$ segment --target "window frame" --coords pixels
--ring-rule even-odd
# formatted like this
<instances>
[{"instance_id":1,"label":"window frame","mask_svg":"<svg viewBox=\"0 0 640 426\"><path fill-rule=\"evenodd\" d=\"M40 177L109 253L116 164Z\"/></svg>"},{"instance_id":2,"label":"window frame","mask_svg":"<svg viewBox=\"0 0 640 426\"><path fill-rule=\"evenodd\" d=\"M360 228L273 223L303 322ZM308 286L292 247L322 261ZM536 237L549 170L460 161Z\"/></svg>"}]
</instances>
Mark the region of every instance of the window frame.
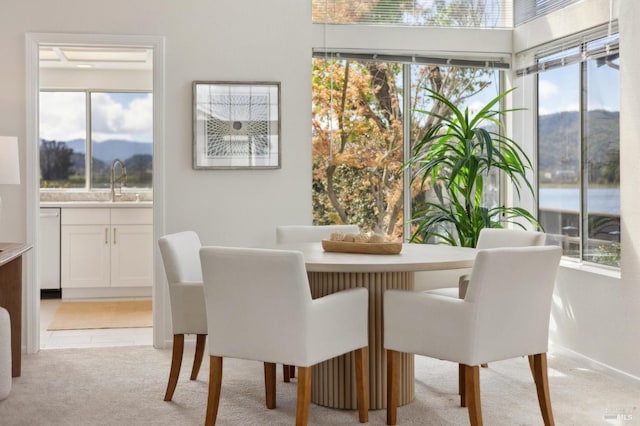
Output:
<instances>
[{"instance_id":1,"label":"window frame","mask_svg":"<svg viewBox=\"0 0 640 426\"><path fill-rule=\"evenodd\" d=\"M337 59L376 60L383 62L395 62L402 66L402 99L403 119L402 123L403 133L402 147L403 151L403 162L407 162L411 155L412 127L412 115L406 112L411 109L412 99L412 76L411 67L418 64L441 65L463 68L483 68L492 70L497 73L496 91L500 93L504 91L508 80L506 73L510 68L510 64L504 58L480 59L476 57L467 57L460 55L453 58L427 55L416 55L380 53L373 53L369 51L347 51L320 49L314 49L313 58ZM413 204L410 173L403 173L402 191L403 203L403 218L402 229L403 241L408 241L412 235L410 219L413 215ZM498 175L497 187L499 203L504 204L508 197L505 180L502 171ZM499 106L501 110L506 108L507 99L502 99ZM504 133L509 122L505 120L500 131Z\"/></svg>"},{"instance_id":2,"label":"window frame","mask_svg":"<svg viewBox=\"0 0 640 426\"><path fill-rule=\"evenodd\" d=\"M589 142L588 121L587 117L589 110L588 66L591 61L603 56L602 51L596 51L594 55L590 56L589 44L612 37L615 41L615 53L619 54L619 33L616 26L616 31L609 34L602 33L602 29L581 33L571 37L572 43L563 43L562 48L554 47L542 49L535 55L536 64L517 71L518 76L535 73L534 85L535 125L535 145L537 185L536 210L540 218L540 154L540 144L539 125L540 121L539 106L539 77L541 72L575 64L579 65L578 74L578 103L580 108L578 112L579 172L579 181L577 185L579 189L578 210L579 238L579 251L578 256L563 255L563 259L573 265L584 265L591 269L597 270L619 272L621 267L588 260L585 251L589 246L590 231L589 222L588 193L590 188L588 146ZM567 55L565 60L562 56L563 52L569 52L578 48L578 54ZM622 211L620 211L618 221L622 222ZM551 63L552 67L546 68L545 63ZM552 57L553 61L543 61ZM620 245L620 257L623 249ZM555 47L561 45L554 42Z\"/></svg>"},{"instance_id":3,"label":"window frame","mask_svg":"<svg viewBox=\"0 0 640 426\"><path fill-rule=\"evenodd\" d=\"M153 94L153 90L129 89L92 89L88 88L80 89L56 89L40 88L39 95L43 92L54 93L84 93L85 97L85 181L84 187L67 188L61 187L44 188L40 187L40 191L88 192L107 192L111 189L102 187L94 187L92 183L92 161L93 157L92 118L92 94L97 93L115 93L138 94ZM153 181L149 187L130 187L127 189L134 190L137 192L153 190ZM38 133L38 144L40 145L42 139ZM153 123L151 129L153 133ZM149 143L153 144L153 140Z\"/></svg>"}]
</instances>

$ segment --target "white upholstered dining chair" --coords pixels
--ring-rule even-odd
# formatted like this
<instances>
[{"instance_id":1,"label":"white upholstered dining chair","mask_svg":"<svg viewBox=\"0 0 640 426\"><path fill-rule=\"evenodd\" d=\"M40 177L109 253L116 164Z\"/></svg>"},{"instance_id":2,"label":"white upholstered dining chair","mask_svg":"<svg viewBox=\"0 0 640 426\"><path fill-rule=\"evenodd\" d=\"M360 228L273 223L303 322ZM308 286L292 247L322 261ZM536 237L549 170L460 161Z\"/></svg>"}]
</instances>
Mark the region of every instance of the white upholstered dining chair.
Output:
<instances>
[{"instance_id":1,"label":"white upholstered dining chair","mask_svg":"<svg viewBox=\"0 0 640 426\"><path fill-rule=\"evenodd\" d=\"M302 253L297 251L217 247L203 247L200 251L209 332L216 337L209 340L210 378L205 425L215 425L220 400L223 358L227 357L264 362L266 406L271 409L276 407L275 363L297 366L299 370L297 389L296 425L307 425L311 392L311 367L318 363L355 350L356 391L360 422L368 422L368 391L365 359L368 342L368 291L362 288L347 290L312 300Z\"/></svg>"},{"instance_id":2,"label":"white upholstered dining chair","mask_svg":"<svg viewBox=\"0 0 640 426\"><path fill-rule=\"evenodd\" d=\"M357 234L361 231L357 225L346 224L348 225L281 225L276 227L276 244L315 242L319 242L324 239L329 239L332 233L337 232L345 234ZM285 382L289 382L291 378L295 378L295 367L287 365L283 365L283 377Z\"/></svg>"},{"instance_id":3,"label":"white upholstered dining chair","mask_svg":"<svg viewBox=\"0 0 640 426\"><path fill-rule=\"evenodd\" d=\"M542 232L519 229L489 228L484 228L480 231L476 247L478 249L485 249L515 247L540 246L545 244L546 234ZM444 296L464 298L469 284L469 275L465 274L459 277L458 287L443 288L439 288L427 291L428 293L444 295ZM459 391L462 405L464 406L465 395L464 388L464 372L462 366L459 367ZM488 367L487 363L483 363L482 367Z\"/></svg>"},{"instance_id":4,"label":"white upholstered dining chair","mask_svg":"<svg viewBox=\"0 0 640 426\"><path fill-rule=\"evenodd\" d=\"M192 231L185 231L160 237L158 242L162 257L169 288L169 294L172 323L173 343L172 358L169 379L164 399L166 402L171 400L177 384L184 350L184 334L196 334L196 346L193 365L190 380L196 380L203 357L207 334L206 313L199 252L201 245L198 235Z\"/></svg>"},{"instance_id":5,"label":"white upholstered dining chair","mask_svg":"<svg viewBox=\"0 0 640 426\"><path fill-rule=\"evenodd\" d=\"M552 295L562 250L557 245L479 250L470 277L470 284L464 300L435 294L395 290L387 290L384 295L384 346L387 352L387 424L393 425L397 422L398 358L400 352L413 353L458 363L463 366L466 398L471 425L482 425L480 401L479 364L528 355L537 390L539 403L545 425L554 425L548 386L546 358Z\"/></svg>"},{"instance_id":6,"label":"white upholstered dining chair","mask_svg":"<svg viewBox=\"0 0 640 426\"><path fill-rule=\"evenodd\" d=\"M530 231L519 229L489 228L483 228L479 234L476 249L482 249L537 246L544 245L546 237L545 233L536 231ZM469 282L469 275L466 274L459 277L458 287L440 288L428 290L429 293L462 298L465 296Z\"/></svg>"}]
</instances>

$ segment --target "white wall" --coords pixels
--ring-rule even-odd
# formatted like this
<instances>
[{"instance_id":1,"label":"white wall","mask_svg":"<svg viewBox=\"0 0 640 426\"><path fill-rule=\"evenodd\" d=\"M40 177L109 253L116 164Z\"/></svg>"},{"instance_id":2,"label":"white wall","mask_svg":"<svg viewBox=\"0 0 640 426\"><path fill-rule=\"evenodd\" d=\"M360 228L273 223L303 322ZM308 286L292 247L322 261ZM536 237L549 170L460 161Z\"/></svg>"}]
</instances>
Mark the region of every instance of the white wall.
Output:
<instances>
[{"instance_id":1,"label":"white wall","mask_svg":"<svg viewBox=\"0 0 640 426\"><path fill-rule=\"evenodd\" d=\"M207 244L255 245L273 241L276 224L311 224L311 156L310 95L311 47L338 45L356 48L411 49L450 51L473 49L500 54L510 51L510 34L502 31L447 33L420 30L396 31L387 39L378 30L371 30L375 37L357 36L345 29L314 27L310 24L311 4L310 0L283 0L268 2L256 0L135 0L112 0L108 2L80 2L73 0L26 0L4 4L0 16L0 47L4 66L0 68L0 135L18 135L21 143L22 173L25 177L26 94L25 67L25 36L27 32L154 35L166 37L165 94L165 190L164 233L193 228ZM640 207L631 194L640 184L632 171L638 158L635 119L640 111L632 93L640 92L637 59L633 57L634 41L640 40L633 23L640 18L640 7L634 2L624 2L621 12L622 66L623 216L623 279L619 281L567 270L562 271L558 293L574 313L556 317L557 324L564 327L553 335L561 343L587 356L640 377L637 354L640 350L640 314L638 310L640 265L631 235L640 235ZM194 80L277 81L282 82L282 168L278 170L248 171L194 171L191 167L191 85ZM0 240L25 241L27 233L25 182L21 186L0 186L5 207L0 224ZM571 315L585 322L570 328ZM608 4L608 0L586 0L580 3Z\"/></svg>"},{"instance_id":2,"label":"white wall","mask_svg":"<svg viewBox=\"0 0 640 426\"><path fill-rule=\"evenodd\" d=\"M543 17L520 26L514 31L513 42L514 52L519 52L566 36L580 32L608 21L610 17L616 18L618 16L619 4L626 2L619 0L582 0Z\"/></svg>"},{"instance_id":3,"label":"white wall","mask_svg":"<svg viewBox=\"0 0 640 426\"><path fill-rule=\"evenodd\" d=\"M363 50L369 50L378 53L393 52L421 54L437 56L459 55L461 51L470 56L480 56L484 59L501 59L504 55L509 56L512 51L512 31L505 29L480 30L476 29L447 29L407 27L368 26L348 25L314 25L313 40L314 47L323 47L341 49L357 48Z\"/></svg>"},{"instance_id":4,"label":"white wall","mask_svg":"<svg viewBox=\"0 0 640 426\"><path fill-rule=\"evenodd\" d=\"M25 32L38 32L159 35L166 37L166 88L165 124L166 136L166 232L188 229L198 230L204 242L227 244L259 243L273 240L273 228L277 223L311 222L309 121L310 111L310 19L290 19L291 16L310 17L310 2L283 0L276 3L241 0L225 1L166 1L143 0L134 2L119 0L99 3L68 0L53 2L35 0L3 7L0 38L0 50L11 67L2 67L0 82L3 95L0 133L16 135L24 142L25 130ZM282 82L282 169L270 171L194 171L191 167L191 83L195 80L257 80ZM25 197L23 184L21 191L1 188L6 204L16 206L16 214L7 213L0 230L8 239L25 240Z\"/></svg>"},{"instance_id":5,"label":"white wall","mask_svg":"<svg viewBox=\"0 0 640 426\"><path fill-rule=\"evenodd\" d=\"M611 11L614 18L619 18L621 53L621 160L622 266L620 276L601 270L570 266L569 262L560 268L552 310L550 340L558 347L596 366L635 381L640 380L640 316L640 259L635 236L640 235L640 205L637 195L640 179L637 172L637 160L640 156L637 137L640 127L636 118L640 112L636 96L640 91L639 60L635 54L640 36L636 23L640 17L640 2L614 1L611 9L609 0L584 0L564 10L517 28L514 34L514 48L516 52L608 22ZM515 124L514 128L520 129L525 145L530 149L534 148L535 122L528 116ZM516 79L514 84L529 90L516 105L535 110L533 91L534 77Z\"/></svg>"}]
</instances>

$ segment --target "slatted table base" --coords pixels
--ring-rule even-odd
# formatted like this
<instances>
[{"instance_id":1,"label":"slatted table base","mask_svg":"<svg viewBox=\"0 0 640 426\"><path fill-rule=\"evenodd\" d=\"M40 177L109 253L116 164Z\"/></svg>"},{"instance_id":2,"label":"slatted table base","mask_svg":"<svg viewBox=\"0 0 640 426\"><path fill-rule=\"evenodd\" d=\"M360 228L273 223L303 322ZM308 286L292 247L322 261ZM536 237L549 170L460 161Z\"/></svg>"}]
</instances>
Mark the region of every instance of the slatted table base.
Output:
<instances>
[{"instance_id":1,"label":"slatted table base","mask_svg":"<svg viewBox=\"0 0 640 426\"><path fill-rule=\"evenodd\" d=\"M358 287L363 287L369 289L369 344L368 353L369 409L386 409L386 356L383 346L383 294L386 289L414 290L414 272L357 273L319 272L308 272L312 298L321 297L341 290ZM353 357L351 353L316 365L312 371L312 391L311 400L318 405L343 409L357 409L355 385L356 387ZM398 405L404 405L414 400L414 355L402 353L400 357L400 388Z\"/></svg>"}]
</instances>

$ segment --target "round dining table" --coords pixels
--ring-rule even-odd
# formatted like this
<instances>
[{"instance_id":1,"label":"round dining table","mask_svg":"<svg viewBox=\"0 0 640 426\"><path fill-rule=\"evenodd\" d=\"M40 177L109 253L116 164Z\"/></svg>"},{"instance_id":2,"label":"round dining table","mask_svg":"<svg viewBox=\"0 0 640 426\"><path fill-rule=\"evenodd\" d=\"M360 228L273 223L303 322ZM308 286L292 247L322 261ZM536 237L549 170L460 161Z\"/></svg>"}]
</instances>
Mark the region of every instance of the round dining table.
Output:
<instances>
[{"instance_id":1,"label":"round dining table","mask_svg":"<svg viewBox=\"0 0 640 426\"><path fill-rule=\"evenodd\" d=\"M472 266L476 253L475 249L442 245L422 244L403 244L400 254L371 254L332 252L324 251L321 242L303 243L276 244L273 248L300 251L304 256L312 297L316 298L349 288L363 287L369 290L369 344L368 351L369 409L386 409L386 356L383 344L383 297L386 289L414 290L415 271L466 269ZM312 402L324 406L343 409L356 409L355 375L351 353L315 365L312 370ZM414 354L402 354L400 362L400 388L398 405L406 404L414 400ZM457 286L457 280L450 285Z\"/></svg>"}]
</instances>

